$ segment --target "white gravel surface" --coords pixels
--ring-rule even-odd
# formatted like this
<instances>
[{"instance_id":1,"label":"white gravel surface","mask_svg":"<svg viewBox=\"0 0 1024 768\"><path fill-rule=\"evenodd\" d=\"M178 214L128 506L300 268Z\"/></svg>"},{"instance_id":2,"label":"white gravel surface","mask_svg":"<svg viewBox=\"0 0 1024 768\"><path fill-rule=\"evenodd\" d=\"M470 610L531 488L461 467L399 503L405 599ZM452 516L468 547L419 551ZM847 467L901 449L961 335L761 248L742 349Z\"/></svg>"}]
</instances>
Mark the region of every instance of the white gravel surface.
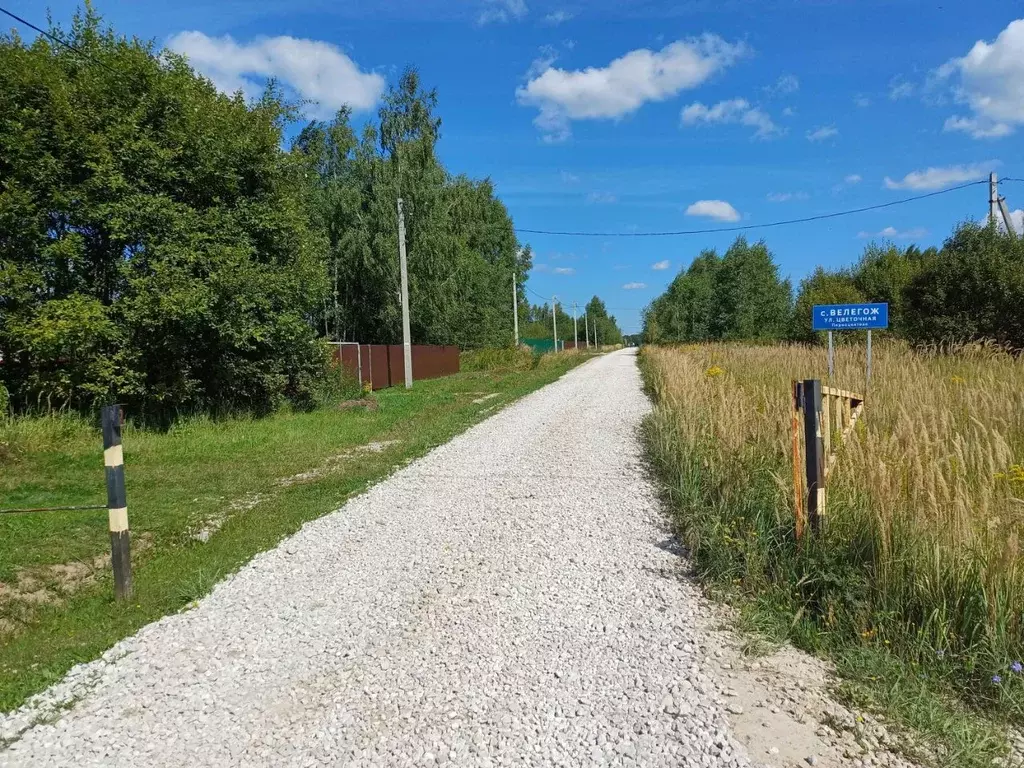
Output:
<instances>
[{"instance_id":1,"label":"white gravel surface","mask_svg":"<svg viewBox=\"0 0 1024 768\"><path fill-rule=\"evenodd\" d=\"M262 555L214 589L196 608L149 625L23 708L0 719L1 766L404 766L545 766L549 765L746 766L749 762L730 736L719 688L702 656L701 601L695 589L678 578L679 558L670 552L659 522L655 492L642 464L637 428L648 408L632 351L624 350L590 362L483 422Z\"/></svg>"}]
</instances>

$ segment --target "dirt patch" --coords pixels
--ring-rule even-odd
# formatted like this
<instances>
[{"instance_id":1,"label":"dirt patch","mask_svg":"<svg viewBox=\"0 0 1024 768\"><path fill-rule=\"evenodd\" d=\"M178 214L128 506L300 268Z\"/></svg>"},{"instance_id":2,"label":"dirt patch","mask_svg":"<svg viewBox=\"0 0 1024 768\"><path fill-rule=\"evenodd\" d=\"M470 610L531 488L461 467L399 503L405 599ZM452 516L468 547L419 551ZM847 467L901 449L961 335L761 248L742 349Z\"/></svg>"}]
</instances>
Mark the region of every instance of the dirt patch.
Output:
<instances>
[{"instance_id":1,"label":"dirt patch","mask_svg":"<svg viewBox=\"0 0 1024 768\"><path fill-rule=\"evenodd\" d=\"M0 583L0 636L8 636L16 633L23 626L32 620L35 609L44 606L55 606L63 604L70 595L93 583L101 572L110 568L110 553L102 553L87 561L78 561L17 569L14 583ZM151 534L144 533L132 536L132 560L153 546L153 538Z\"/></svg>"},{"instance_id":2,"label":"dirt patch","mask_svg":"<svg viewBox=\"0 0 1024 768\"><path fill-rule=\"evenodd\" d=\"M908 737L872 715L854 710L836 701L830 692L836 681L832 668L825 662L786 645L765 656L756 657L743 653L744 640L730 630L711 630L705 652L724 688L725 703L734 735L747 749L753 762L774 768L805 768L811 765L823 768L845 768L849 766L883 766L889 768L917 768L917 764L905 757ZM720 605L715 610L727 613Z\"/></svg>"},{"instance_id":3,"label":"dirt patch","mask_svg":"<svg viewBox=\"0 0 1024 768\"><path fill-rule=\"evenodd\" d=\"M300 483L314 481L337 470L349 460L368 453L379 454L401 441L395 440L375 441L352 448L344 452L327 458L320 467L285 478L279 479L275 484L281 487L288 487Z\"/></svg>"}]
</instances>

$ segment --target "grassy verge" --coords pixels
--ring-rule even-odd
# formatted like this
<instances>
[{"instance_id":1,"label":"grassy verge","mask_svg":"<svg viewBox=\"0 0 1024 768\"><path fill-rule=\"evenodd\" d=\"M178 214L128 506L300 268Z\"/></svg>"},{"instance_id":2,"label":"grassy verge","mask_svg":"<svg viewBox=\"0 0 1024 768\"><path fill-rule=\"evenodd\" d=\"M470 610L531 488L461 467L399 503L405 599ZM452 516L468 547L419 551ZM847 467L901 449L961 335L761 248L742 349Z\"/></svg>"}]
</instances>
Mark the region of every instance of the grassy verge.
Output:
<instances>
[{"instance_id":1,"label":"grassy verge","mask_svg":"<svg viewBox=\"0 0 1024 768\"><path fill-rule=\"evenodd\" d=\"M830 482L825 532L797 547L794 534L788 398L790 380L822 375L824 352L805 348L709 345L674 349L646 348L641 365L657 405L646 426L647 447L666 488L678 533L691 549L697 570L713 590L738 604L747 625L763 635L832 658L845 679L838 692L913 729L937 764L962 768L988 766L1006 751L1006 727L1024 722L1024 568L1018 545L1024 518L1024 360L988 350L961 350L953 354L918 354L898 345L878 348L866 415L842 451ZM847 350L840 352L836 385L857 391L863 390L863 357Z\"/></svg>"},{"instance_id":2,"label":"grassy verge","mask_svg":"<svg viewBox=\"0 0 1024 768\"><path fill-rule=\"evenodd\" d=\"M526 370L475 371L417 384L410 392L397 387L375 393L377 411L326 408L310 413L281 413L265 419L188 420L163 433L127 427L124 438L129 511L134 547L134 598L126 605L114 605L107 561L109 542L105 511L0 515L0 644L0 711L12 710L32 694L57 681L74 664L93 659L124 636L206 594L215 583L310 520L338 508L347 498L389 474L395 467L444 442L503 405L550 382L588 358L582 354L548 355ZM104 491L99 429L76 417L20 419L0 425L0 445L7 446L0 462L0 508L104 503Z\"/></svg>"}]
</instances>

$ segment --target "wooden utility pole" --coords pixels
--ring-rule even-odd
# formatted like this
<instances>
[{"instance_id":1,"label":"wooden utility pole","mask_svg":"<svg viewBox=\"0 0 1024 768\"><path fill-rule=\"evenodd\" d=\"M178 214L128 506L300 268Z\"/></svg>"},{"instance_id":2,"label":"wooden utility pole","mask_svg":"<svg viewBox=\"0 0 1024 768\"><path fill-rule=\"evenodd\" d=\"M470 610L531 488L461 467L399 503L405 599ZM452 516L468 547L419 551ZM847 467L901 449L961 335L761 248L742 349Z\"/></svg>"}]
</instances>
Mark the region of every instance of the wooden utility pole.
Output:
<instances>
[{"instance_id":1,"label":"wooden utility pole","mask_svg":"<svg viewBox=\"0 0 1024 768\"><path fill-rule=\"evenodd\" d=\"M411 389L413 379L412 370L410 319L409 304L407 262L403 205L403 200L399 197L397 202L399 237L401 293L405 380L405 389Z\"/></svg>"}]
</instances>

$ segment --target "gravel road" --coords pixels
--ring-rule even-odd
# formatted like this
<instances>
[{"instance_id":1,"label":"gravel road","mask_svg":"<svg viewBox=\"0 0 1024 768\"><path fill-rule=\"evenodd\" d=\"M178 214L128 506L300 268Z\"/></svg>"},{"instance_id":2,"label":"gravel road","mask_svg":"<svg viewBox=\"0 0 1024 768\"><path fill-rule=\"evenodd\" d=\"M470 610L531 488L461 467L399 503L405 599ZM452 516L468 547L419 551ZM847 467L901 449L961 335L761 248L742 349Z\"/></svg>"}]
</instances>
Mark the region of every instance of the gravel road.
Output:
<instances>
[{"instance_id":1,"label":"gravel road","mask_svg":"<svg viewBox=\"0 0 1024 768\"><path fill-rule=\"evenodd\" d=\"M659 524L655 491L642 466L638 427L648 407L632 350L623 350L592 361L481 423L251 562L193 609L149 625L15 714L0 717L0 739L15 739L0 755L0 766L430 766L600 766L748 766L748 760L730 736L719 688L701 654L701 603L695 589L678 578L679 561Z\"/></svg>"}]
</instances>

